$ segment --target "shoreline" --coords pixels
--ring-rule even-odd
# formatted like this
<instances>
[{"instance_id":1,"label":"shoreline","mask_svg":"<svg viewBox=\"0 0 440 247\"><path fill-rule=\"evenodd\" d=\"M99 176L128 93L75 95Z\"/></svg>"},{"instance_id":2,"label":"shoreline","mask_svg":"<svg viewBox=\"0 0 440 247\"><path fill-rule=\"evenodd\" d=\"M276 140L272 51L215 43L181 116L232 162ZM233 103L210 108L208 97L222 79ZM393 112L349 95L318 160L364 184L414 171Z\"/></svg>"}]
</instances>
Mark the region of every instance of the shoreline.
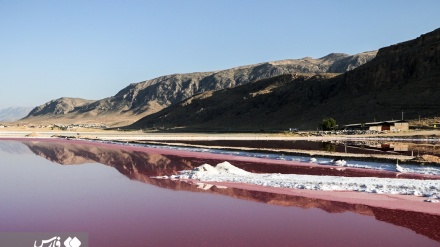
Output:
<instances>
[{"instance_id":1,"label":"shoreline","mask_svg":"<svg viewBox=\"0 0 440 247\"><path fill-rule=\"evenodd\" d=\"M49 137L56 135L69 137L86 136L106 139L109 140L123 139L132 140L267 140L341 140L397 140L401 141L412 140L427 140L440 142L440 130L418 131L394 132L378 134L343 134L339 135L333 134L324 134L328 132L272 132L256 132L252 133L228 132L154 132L132 131L120 131L114 130L92 129L69 130L67 131L33 128L16 128L12 127L0 129L0 138L7 137L24 137L30 134L36 134L40 136Z\"/></svg>"},{"instance_id":2,"label":"shoreline","mask_svg":"<svg viewBox=\"0 0 440 247\"><path fill-rule=\"evenodd\" d=\"M292 155L306 155L312 157L316 156L332 158L349 158L368 161L381 161L389 163L393 162L397 159L403 163L408 162L417 163L421 165L440 165L440 161L434 162L427 160L414 159L418 156L413 156L398 154L375 154L349 153L315 150L272 148L237 147L218 145L199 145L184 143L179 143L179 141L264 141L339 141L401 141L405 142L414 141L421 141L440 142L440 131L428 131L420 132L416 131L405 133L401 133L397 136L391 134L382 136L374 135L351 135L339 136L335 135L327 136L301 136L282 133L256 133L252 134L248 133L155 133L110 131L87 132L63 131L10 131L0 130L0 139L58 139L108 141L124 143L159 145L217 149L236 151L254 151L266 153L274 153ZM435 136L438 138L421 138L420 134Z\"/></svg>"}]
</instances>

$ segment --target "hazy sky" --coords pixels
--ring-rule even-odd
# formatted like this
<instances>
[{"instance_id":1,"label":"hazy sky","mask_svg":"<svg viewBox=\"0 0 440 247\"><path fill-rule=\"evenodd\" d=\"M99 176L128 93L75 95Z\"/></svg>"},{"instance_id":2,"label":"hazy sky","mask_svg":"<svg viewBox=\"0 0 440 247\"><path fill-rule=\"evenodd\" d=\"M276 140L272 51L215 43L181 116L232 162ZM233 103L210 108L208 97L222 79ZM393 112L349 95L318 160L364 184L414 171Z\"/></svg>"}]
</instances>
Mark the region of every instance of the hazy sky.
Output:
<instances>
[{"instance_id":1,"label":"hazy sky","mask_svg":"<svg viewBox=\"0 0 440 247\"><path fill-rule=\"evenodd\" d=\"M414 38L440 27L440 0L385 0L381 1L331 0L314 1L274 0L267 1L251 0L174 0L139 1L121 0L56 0L50 1L0 0L0 108L12 106L36 106L61 97L76 97L88 99L99 99L114 95L129 84L168 74L219 70L247 64L308 56L318 58L333 52L339 52L351 54L372 50Z\"/></svg>"}]
</instances>

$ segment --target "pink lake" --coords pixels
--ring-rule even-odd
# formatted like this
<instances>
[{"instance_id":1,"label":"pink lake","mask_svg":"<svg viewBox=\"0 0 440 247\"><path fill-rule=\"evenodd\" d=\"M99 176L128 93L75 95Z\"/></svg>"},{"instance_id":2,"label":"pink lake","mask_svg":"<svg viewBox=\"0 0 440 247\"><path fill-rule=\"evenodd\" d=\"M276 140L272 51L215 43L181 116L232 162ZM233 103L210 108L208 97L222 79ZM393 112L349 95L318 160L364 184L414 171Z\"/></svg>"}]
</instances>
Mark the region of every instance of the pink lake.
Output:
<instances>
[{"instance_id":1,"label":"pink lake","mask_svg":"<svg viewBox=\"0 0 440 247\"><path fill-rule=\"evenodd\" d=\"M69 141L34 141L0 140L0 232L88 232L90 246L305 246L440 246L440 217L436 215L368 206L361 203L348 203L251 190L229 188L221 189L214 186L205 190L184 182L152 179L151 176L170 174L180 170L192 168L210 160L209 156L203 157L199 154L186 154L142 148L126 148L122 146Z\"/></svg>"}]
</instances>

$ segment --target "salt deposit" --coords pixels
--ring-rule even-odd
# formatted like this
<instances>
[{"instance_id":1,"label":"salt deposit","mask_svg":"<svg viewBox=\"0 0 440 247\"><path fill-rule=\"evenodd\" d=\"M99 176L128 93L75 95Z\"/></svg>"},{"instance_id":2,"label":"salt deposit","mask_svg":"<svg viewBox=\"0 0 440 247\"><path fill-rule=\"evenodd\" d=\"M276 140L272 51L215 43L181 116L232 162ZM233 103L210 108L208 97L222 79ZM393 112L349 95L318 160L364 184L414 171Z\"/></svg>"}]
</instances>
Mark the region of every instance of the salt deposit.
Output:
<instances>
[{"instance_id":1,"label":"salt deposit","mask_svg":"<svg viewBox=\"0 0 440 247\"><path fill-rule=\"evenodd\" d=\"M228 162L223 162L214 167L208 164L197 167L192 170L185 170L174 176L177 179L188 179L197 180L201 182L231 182L252 184L263 186L313 190L334 191L353 191L382 194L390 194L411 195L429 197L426 201L433 202L437 202L440 197L440 180L395 179L391 178L363 177L324 176L308 175L286 174L273 173L259 174L248 172L234 166Z\"/></svg>"},{"instance_id":2,"label":"salt deposit","mask_svg":"<svg viewBox=\"0 0 440 247\"><path fill-rule=\"evenodd\" d=\"M245 176L249 176L251 173L239 168L234 166L228 162L224 161L226 162L220 163L218 164L214 167L208 164L204 164L191 170L191 173L195 176L201 175L202 177L204 174L217 175L226 175L226 176L230 175Z\"/></svg>"}]
</instances>

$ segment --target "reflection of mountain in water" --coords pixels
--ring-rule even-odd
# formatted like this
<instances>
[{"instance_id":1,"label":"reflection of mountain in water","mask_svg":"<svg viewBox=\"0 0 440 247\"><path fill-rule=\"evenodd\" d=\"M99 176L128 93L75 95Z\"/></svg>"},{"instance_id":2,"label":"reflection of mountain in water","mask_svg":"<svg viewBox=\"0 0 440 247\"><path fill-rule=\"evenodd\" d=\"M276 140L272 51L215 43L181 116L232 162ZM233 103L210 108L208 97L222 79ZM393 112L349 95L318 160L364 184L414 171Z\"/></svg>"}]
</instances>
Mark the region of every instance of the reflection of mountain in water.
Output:
<instances>
[{"instance_id":1,"label":"reflection of mountain in water","mask_svg":"<svg viewBox=\"0 0 440 247\"><path fill-rule=\"evenodd\" d=\"M422 213L373 207L360 204L355 204L303 197L272 193L231 188L220 189L214 186L202 189L186 182L154 179L150 176L156 176L174 174L181 170L190 169L205 163L217 164L219 160L185 157L155 153L148 153L138 150L123 149L115 145L98 146L86 143L50 142L31 142L24 142L34 153L51 161L65 165L69 165L96 162L116 168L120 173L131 179L169 189L211 193L225 195L235 198L283 206L291 206L305 208L318 208L330 213L353 212L364 215L372 216L381 221L408 228L435 240L440 242L440 233L437 229L440 224L440 216Z\"/></svg>"},{"instance_id":2,"label":"reflection of mountain in water","mask_svg":"<svg viewBox=\"0 0 440 247\"><path fill-rule=\"evenodd\" d=\"M152 183L156 180L149 177L154 176L159 176L163 175L174 174L181 170L191 169L204 163L204 160L188 160L185 158L177 156L167 156L157 153L148 153L140 151L120 149L115 145L112 149L108 146L99 146L86 143L81 144L64 142L23 142L29 147L32 152L53 162L65 165L75 165L87 163L99 163L113 167L121 173L131 179L138 180L147 183Z\"/></svg>"}]
</instances>

